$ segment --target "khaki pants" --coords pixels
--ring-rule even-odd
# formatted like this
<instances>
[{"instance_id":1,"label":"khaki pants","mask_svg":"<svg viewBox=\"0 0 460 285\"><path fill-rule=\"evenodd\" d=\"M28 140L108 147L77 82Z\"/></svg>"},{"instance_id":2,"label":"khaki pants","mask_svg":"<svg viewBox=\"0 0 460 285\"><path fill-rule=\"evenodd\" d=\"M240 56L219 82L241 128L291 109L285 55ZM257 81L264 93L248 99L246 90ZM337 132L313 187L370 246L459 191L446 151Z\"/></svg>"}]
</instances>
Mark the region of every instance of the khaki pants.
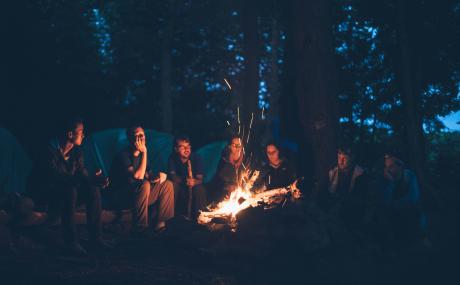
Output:
<instances>
[{"instance_id":1,"label":"khaki pants","mask_svg":"<svg viewBox=\"0 0 460 285\"><path fill-rule=\"evenodd\" d=\"M155 216L160 221L166 221L174 217L174 191L172 181L167 180L162 183L158 183L152 184L148 181L143 181L142 184L135 189L127 189L117 195L116 202L117 206L123 208L130 207L133 215L133 226L138 227L149 227L149 219L152 215L149 212L149 207L155 204L157 212Z\"/></svg>"}]
</instances>

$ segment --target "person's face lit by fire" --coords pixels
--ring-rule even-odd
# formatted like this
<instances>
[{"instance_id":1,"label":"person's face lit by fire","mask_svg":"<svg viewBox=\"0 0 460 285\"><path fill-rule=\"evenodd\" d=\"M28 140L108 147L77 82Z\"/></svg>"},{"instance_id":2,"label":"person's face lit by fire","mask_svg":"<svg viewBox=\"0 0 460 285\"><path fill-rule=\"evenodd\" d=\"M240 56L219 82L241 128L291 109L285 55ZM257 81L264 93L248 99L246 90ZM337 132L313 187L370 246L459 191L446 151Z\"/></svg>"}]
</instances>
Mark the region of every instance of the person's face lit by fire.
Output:
<instances>
[{"instance_id":1,"label":"person's face lit by fire","mask_svg":"<svg viewBox=\"0 0 460 285\"><path fill-rule=\"evenodd\" d=\"M82 144L84 137L84 127L82 123L78 123L73 131L69 131L68 134L68 140L74 145L79 146Z\"/></svg>"},{"instance_id":2,"label":"person's face lit by fire","mask_svg":"<svg viewBox=\"0 0 460 285\"><path fill-rule=\"evenodd\" d=\"M242 153L242 143L240 138L233 138L229 146L230 156L233 160L238 160L240 157Z\"/></svg>"},{"instance_id":3,"label":"person's face lit by fire","mask_svg":"<svg viewBox=\"0 0 460 285\"><path fill-rule=\"evenodd\" d=\"M270 164L274 165L278 165L280 163L279 152L278 148L274 145L270 145L272 144L266 146L266 154Z\"/></svg>"},{"instance_id":4,"label":"person's face lit by fire","mask_svg":"<svg viewBox=\"0 0 460 285\"><path fill-rule=\"evenodd\" d=\"M344 170L349 169L352 163L352 158L349 154L339 151L337 155L337 159L338 167L340 170Z\"/></svg>"},{"instance_id":5,"label":"person's face lit by fire","mask_svg":"<svg viewBox=\"0 0 460 285\"><path fill-rule=\"evenodd\" d=\"M191 154L191 146L189 142L184 140L180 140L176 142L176 146L175 148L176 152L182 160L183 159L189 159L189 158Z\"/></svg>"},{"instance_id":6,"label":"person's face lit by fire","mask_svg":"<svg viewBox=\"0 0 460 285\"><path fill-rule=\"evenodd\" d=\"M145 147L145 141L146 139L144 129L141 127L137 127L133 129L129 135L128 139L132 148L136 149L142 152L144 151Z\"/></svg>"},{"instance_id":7,"label":"person's face lit by fire","mask_svg":"<svg viewBox=\"0 0 460 285\"><path fill-rule=\"evenodd\" d=\"M384 163L384 174L386 178L392 181L398 181L402 178L404 170L404 163L399 159L395 157L389 156L385 156Z\"/></svg>"}]
</instances>

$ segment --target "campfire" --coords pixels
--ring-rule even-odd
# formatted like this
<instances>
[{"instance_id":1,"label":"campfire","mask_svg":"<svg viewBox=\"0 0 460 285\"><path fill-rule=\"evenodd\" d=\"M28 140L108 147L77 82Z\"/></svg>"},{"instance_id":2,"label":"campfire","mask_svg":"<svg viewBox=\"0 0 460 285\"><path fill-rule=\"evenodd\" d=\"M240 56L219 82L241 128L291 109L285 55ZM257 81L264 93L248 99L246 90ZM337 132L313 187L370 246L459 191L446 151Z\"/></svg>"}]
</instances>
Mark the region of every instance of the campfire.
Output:
<instances>
[{"instance_id":1,"label":"campfire","mask_svg":"<svg viewBox=\"0 0 460 285\"><path fill-rule=\"evenodd\" d=\"M250 207L258 207L261 203L268 204L274 203L274 197L281 197L290 194L296 199L300 198L300 192L296 185L297 181L283 188L278 188L266 191L252 189L255 181L259 175L259 171L254 171L251 177L248 181L243 181L243 185L239 187L226 198L208 211L202 211L198 218L198 224L207 224L216 218L222 218L227 220L231 224L236 224L236 215L243 210Z\"/></svg>"},{"instance_id":2,"label":"campfire","mask_svg":"<svg viewBox=\"0 0 460 285\"><path fill-rule=\"evenodd\" d=\"M252 171L242 163L247 175L243 175L242 181L237 181L238 187L232 192L222 201L215 206L211 207L208 206L208 211L201 211L198 219L198 223L203 225L211 223L215 219L223 219L227 221L234 230L236 224L237 214L241 211L250 207L256 207L262 204L269 205L277 202L277 197L286 197L289 193L294 200L300 198L301 194L297 186L297 180L287 186L266 191L265 186L261 189L253 189L254 183L257 179L260 173L260 172L256 170ZM238 105L237 110L237 117L238 135L242 135L241 144L245 143L249 143L254 117L254 113L252 112L246 139L245 136L245 128L242 126L240 118L240 110ZM225 78L223 79L231 91L232 90L231 86ZM264 108L262 110L261 118L264 119ZM231 127L233 125L227 120L227 124ZM244 146L242 149L243 153L246 152Z\"/></svg>"}]
</instances>

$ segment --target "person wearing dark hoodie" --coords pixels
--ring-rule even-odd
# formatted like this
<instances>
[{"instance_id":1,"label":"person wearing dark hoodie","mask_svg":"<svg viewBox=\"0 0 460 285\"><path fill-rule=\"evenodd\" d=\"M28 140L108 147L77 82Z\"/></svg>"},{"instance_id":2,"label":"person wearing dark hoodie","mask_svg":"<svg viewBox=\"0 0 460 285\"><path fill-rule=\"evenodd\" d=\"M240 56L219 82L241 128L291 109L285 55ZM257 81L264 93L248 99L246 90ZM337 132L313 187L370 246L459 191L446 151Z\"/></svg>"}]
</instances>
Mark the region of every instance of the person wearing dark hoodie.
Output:
<instances>
[{"instance_id":1,"label":"person wearing dark hoodie","mask_svg":"<svg viewBox=\"0 0 460 285\"><path fill-rule=\"evenodd\" d=\"M86 254L86 250L80 245L76 227L75 217L76 207L81 204L86 204L86 216L90 242L93 247L104 248L111 247L101 238L101 189L107 186L108 180L102 176L100 170L93 175L89 175L84 163L82 145L84 137L84 124L82 119L75 118L67 121L61 135L50 141L36 165L35 170L29 182L28 193L36 202L48 205L48 224L54 224L60 216L65 245L71 252L79 254Z\"/></svg>"},{"instance_id":2,"label":"person wearing dark hoodie","mask_svg":"<svg viewBox=\"0 0 460 285\"><path fill-rule=\"evenodd\" d=\"M217 168L216 174L213 179L211 188L214 189L214 192L210 192L211 200L217 202L237 189L237 187L241 185L241 181L245 173L243 163L244 155L242 139L238 136L232 136L222 153L222 155Z\"/></svg>"},{"instance_id":3,"label":"person wearing dark hoodie","mask_svg":"<svg viewBox=\"0 0 460 285\"><path fill-rule=\"evenodd\" d=\"M297 178L296 171L295 167L289 162L287 158L283 156L278 145L274 143L268 143L265 147L265 155L266 159L261 169L259 177L256 182L255 185L256 188L261 188L265 190L269 190L277 188L286 187L290 185L295 182Z\"/></svg>"}]
</instances>

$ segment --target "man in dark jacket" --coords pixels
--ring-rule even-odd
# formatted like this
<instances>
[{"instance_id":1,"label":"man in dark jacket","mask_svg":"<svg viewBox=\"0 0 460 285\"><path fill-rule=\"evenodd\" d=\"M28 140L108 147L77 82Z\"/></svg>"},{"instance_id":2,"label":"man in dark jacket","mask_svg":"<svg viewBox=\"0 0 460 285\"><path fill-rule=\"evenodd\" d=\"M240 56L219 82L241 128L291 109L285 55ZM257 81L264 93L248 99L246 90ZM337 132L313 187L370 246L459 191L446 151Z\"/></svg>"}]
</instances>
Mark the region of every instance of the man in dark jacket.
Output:
<instances>
[{"instance_id":1,"label":"man in dark jacket","mask_svg":"<svg viewBox=\"0 0 460 285\"><path fill-rule=\"evenodd\" d=\"M328 209L331 210L342 217L349 226L357 226L363 223L367 208L368 184L368 177L364 169L355 162L355 154L350 146L343 146L338 148L337 155L337 165L329 170L326 181L322 183L320 191L320 203Z\"/></svg>"},{"instance_id":2,"label":"man in dark jacket","mask_svg":"<svg viewBox=\"0 0 460 285\"><path fill-rule=\"evenodd\" d=\"M53 221L60 216L62 220L62 226L65 243L72 252L83 254L87 252L82 248L78 240L75 222L75 216L76 206L80 204L86 204L86 209L88 230L90 235L90 240L93 245L104 247L109 247L101 238L101 199L100 188L107 186L107 180L100 175L100 171L93 176L89 175L85 167L83 159L83 153L81 147L84 137L84 125L82 119L73 119L66 125L65 130L61 136L52 140L45 151L41 160L37 162L34 174L32 176L33 181L29 185L29 195L38 202L47 204L49 209L49 221Z\"/></svg>"},{"instance_id":3,"label":"man in dark jacket","mask_svg":"<svg viewBox=\"0 0 460 285\"><path fill-rule=\"evenodd\" d=\"M176 214L190 214L190 218L194 218L199 212L199 210L204 210L206 206L206 194L203 186L204 172L201 157L197 154L191 152L191 146L190 139L185 136L180 136L175 138L175 143L174 152L170 155L168 163L168 174L174 185L175 199L175 206ZM188 213L189 209L191 213Z\"/></svg>"}]
</instances>

